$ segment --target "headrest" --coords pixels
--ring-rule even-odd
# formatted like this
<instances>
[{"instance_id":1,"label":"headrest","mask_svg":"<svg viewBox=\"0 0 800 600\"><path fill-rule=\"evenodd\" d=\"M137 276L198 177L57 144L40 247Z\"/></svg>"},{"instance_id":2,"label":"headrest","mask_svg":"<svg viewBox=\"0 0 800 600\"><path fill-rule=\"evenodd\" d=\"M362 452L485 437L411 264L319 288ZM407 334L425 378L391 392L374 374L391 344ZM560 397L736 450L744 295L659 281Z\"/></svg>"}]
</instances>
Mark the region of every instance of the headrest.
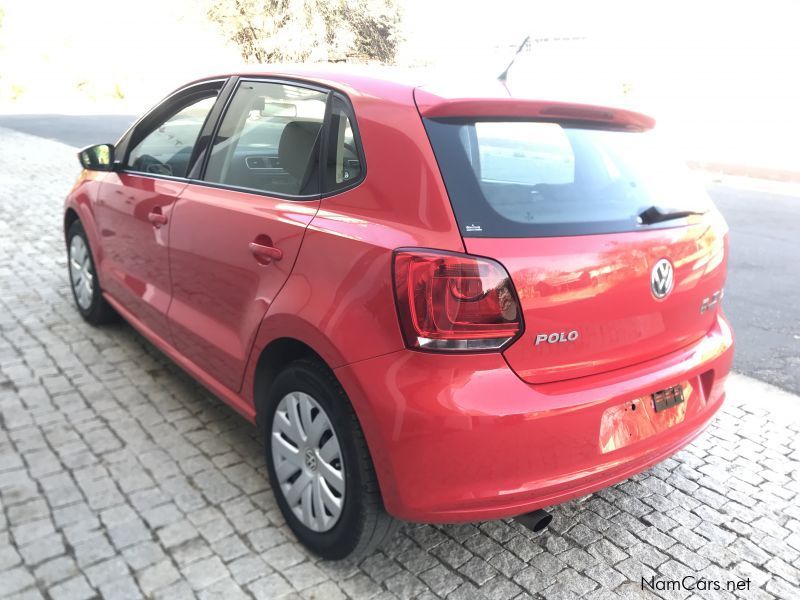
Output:
<instances>
[{"instance_id":1,"label":"headrest","mask_svg":"<svg viewBox=\"0 0 800 600\"><path fill-rule=\"evenodd\" d=\"M302 180L305 176L311 155L314 150L316 142L322 123L302 121L291 121L285 126L280 139L278 153L281 167L298 180Z\"/></svg>"}]
</instances>

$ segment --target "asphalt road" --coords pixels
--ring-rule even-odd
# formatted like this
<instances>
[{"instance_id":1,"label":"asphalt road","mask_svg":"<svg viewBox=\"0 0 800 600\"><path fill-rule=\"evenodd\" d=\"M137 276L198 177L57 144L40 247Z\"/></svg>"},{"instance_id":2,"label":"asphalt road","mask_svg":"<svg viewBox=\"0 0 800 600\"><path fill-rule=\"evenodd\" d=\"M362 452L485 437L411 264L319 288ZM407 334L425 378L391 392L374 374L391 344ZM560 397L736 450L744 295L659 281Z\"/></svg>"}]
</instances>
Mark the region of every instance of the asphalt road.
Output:
<instances>
[{"instance_id":1,"label":"asphalt road","mask_svg":"<svg viewBox=\"0 0 800 600\"><path fill-rule=\"evenodd\" d=\"M119 138L136 119L134 115L67 115L45 114L16 114L14 115L0 115L0 127L4 127L30 134L54 140L80 148L97 143L115 143Z\"/></svg>"},{"instance_id":2,"label":"asphalt road","mask_svg":"<svg viewBox=\"0 0 800 600\"><path fill-rule=\"evenodd\" d=\"M724 308L733 325L736 337L736 352L734 366L735 370L800 394L800 196L789 196L712 184L708 191L728 222L730 229L730 248L729 273L725 291Z\"/></svg>"},{"instance_id":3,"label":"asphalt road","mask_svg":"<svg viewBox=\"0 0 800 600\"><path fill-rule=\"evenodd\" d=\"M800 196L783 195L724 185L714 184L709 187L710 194L728 221L731 231L731 252L724 306L735 330L737 347L734 367L737 371L800 394ZM131 115L98 115L78 116L56 115L0 115L0 126L55 140L78 147L95 143L115 141L134 120Z\"/></svg>"}]
</instances>

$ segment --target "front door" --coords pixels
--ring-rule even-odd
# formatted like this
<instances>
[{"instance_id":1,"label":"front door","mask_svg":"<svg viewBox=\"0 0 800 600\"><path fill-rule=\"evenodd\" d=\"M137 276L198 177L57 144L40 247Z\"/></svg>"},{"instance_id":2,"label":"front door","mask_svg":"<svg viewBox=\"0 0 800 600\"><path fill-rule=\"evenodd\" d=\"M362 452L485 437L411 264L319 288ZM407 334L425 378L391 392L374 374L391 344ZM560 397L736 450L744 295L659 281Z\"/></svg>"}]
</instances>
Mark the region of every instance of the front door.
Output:
<instances>
[{"instance_id":1,"label":"front door","mask_svg":"<svg viewBox=\"0 0 800 600\"><path fill-rule=\"evenodd\" d=\"M158 336L169 340L169 330L166 318L171 295L171 287L168 250L174 205L181 192L186 186L186 177L195 144L204 122L216 99L216 89L192 90L183 98L172 98L165 112L158 119L145 118L140 126L143 130L134 130L131 140L133 144L117 170L108 173L99 191L95 207L95 216L104 252L101 267L104 290L125 307L145 326Z\"/></svg>"},{"instance_id":2,"label":"front door","mask_svg":"<svg viewBox=\"0 0 800 600\"><path fill-rule=\"evenodd\" d=\"M319 208L319 147L328 93L300 86L260 81L240 81L221 123L210 152L202 182L188 184L175 205L170 244L173 296L169 312L172 340L179 351L230 390L238 391L256 331L268 308L290 274L307 227Z\"/></svg>"}]
</instances>

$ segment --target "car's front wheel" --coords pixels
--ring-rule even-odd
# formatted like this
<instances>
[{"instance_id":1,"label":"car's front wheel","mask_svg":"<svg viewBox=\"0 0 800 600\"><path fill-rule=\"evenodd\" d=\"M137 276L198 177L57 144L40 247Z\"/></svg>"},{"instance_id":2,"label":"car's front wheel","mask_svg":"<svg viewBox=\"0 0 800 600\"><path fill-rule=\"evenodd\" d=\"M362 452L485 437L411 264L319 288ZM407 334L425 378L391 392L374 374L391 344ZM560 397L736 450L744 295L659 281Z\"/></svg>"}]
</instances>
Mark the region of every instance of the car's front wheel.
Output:
<instances>
[{"instance_id":1,"label":"car's front wheel","mask_svg":"<svg viewBox=\"0 0 800 600\"><path fill-rule=\"evenodd\" d=\"M298 539L311 550L324 558L335 559L367 553L378 547L394 531L397 522L385 512L373 466L360 425L345 393L331 371L317 361L303 359L292 363L278 375L270 389L264 417L266 457L271 484L281 512Z\"/></svg>"},{"instance_id":2,"label":"car's front wheel","mask_svg":"<svg viewBox=\"0 0 800 600\"><path fill-rule=\"evenodd\" d=\"M67 236L68 268L71 287L76 306L82 317L88 322L95 325L111 322L117 318L117 314L104 298L98 281L94 262L86 233L80 221L76 220L68 227Z\"/></svg>"}]
</instances>

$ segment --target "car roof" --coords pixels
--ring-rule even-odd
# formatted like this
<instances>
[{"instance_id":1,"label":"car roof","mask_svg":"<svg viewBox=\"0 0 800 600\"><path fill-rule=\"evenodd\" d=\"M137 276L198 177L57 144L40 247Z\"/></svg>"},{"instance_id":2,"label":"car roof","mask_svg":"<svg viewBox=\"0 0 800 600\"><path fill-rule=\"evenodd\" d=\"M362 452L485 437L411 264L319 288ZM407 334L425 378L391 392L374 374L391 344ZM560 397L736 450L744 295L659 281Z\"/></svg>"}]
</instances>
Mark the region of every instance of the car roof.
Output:
<instances>
[{"instance_id":1,"label":"car roof","mask_svg":"<svg viewBox=\"0 0 800 600\"><path fill-rule=\"evenodd\" d=\"M482 79L478 77L455 77L426 69L412 69L374 65L324 64L312 65L269 65L249 66L230 72L225 76L256 77L277 77L289 80L301 80L341 90L350 96L409 102L415 102L423 117L437 118L460 117L511 118L522 119L526 118L596 124L616 128L636 130L652 129L656 121L650 116L631 110L599 104L589 104L556 98L543 98L515 95L513 87L495 79Z\"/></svg>"}]
</instances>

